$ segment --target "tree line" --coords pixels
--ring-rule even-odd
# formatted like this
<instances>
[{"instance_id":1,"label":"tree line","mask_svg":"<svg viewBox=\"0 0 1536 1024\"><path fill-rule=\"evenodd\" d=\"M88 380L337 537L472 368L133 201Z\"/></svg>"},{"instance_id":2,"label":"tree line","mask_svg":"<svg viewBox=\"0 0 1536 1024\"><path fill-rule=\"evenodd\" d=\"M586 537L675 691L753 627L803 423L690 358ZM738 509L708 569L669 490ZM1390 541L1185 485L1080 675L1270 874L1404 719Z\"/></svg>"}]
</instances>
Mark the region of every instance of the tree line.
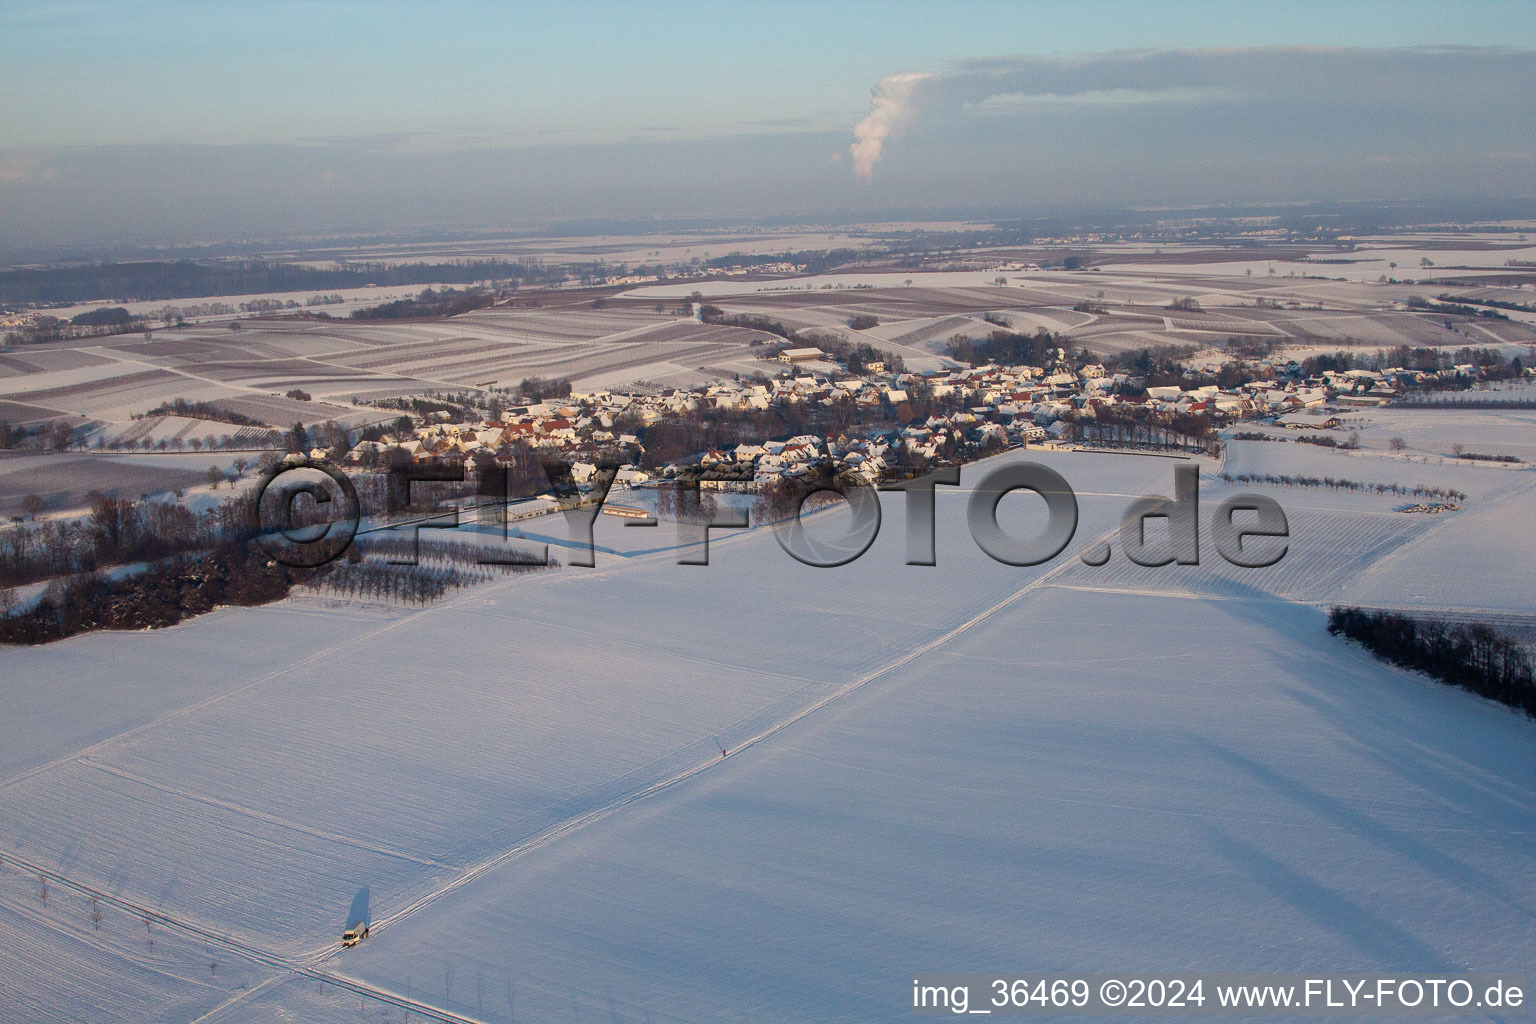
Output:
<instances>
[{"instance_id":1,"label":"tree line","mask_svg":"<svg viewBox=\"0 0 1536 1024\"><path fill-rule=\"evenodd\" d=\"M402 565L365 557L365 553L390 551L405 558L413 542L393 537L386 542L349 546L345 558L316 568L292 568L273 561L251 541L222 543L214 550L180 555L156 562L132 574L114 575L93 571L53 580L38 601L25 609L0 615L0 644L42 644L98 629L141 629L166 627L224 605L253 606L281 600L299 585L343 596L422 606L466 586L490 580L497 573L534 571L545 566L515 553L494 552L480 545L457 544L451 552L438 552L436 543L423 544L421 565ZM510 565L482 565L477 561L489 555L510 560Z\"/></svg>"},{"instance_id":2,"label":"tree line","mask_svg":"<svg viewBox=\"0 0 1536 1024\"><path fill-rule=\"evenodd\" d=\"M189 401L184 398L178 397L168 402L165 402L141 414L133 415L133 420L151 416L175 416L221 422L239 426L266 427L265 423L252 417L228 410L216 404L202 401Z\"/></svg>"},{"instance_id":3,"label":"tree line","mask_svg":"<svg viewBox=\"0 0 1536 1024\"><path fill-rule=\"evenodd\" d=\"M0 449L15 449L32 448L65 451L74 443L75 430L67 423L58 420L29 428L24 424L14 424L0 418Z\"/></svg>"},{"instance_id":4,"label":"tree line","mask_svg":"<svg viewBox=\"0 0 1536 1024\"><path fill-rule=\"evenodd\" d=\"M93 322L94 314L86 313L67 321L56 317L44 315L36 317L34 322L18 329L7 332L4 339L6 345L28 345L83 338L110 336L142 332L148 334L145 325L137 318L131 317L125 322Z\"/></svg>"},{"instance_id":5,"label":"tree line","mask_svg":"<svg viewBox=\"0 0 1536 1024\"><path fill-rule=\"evenodd\" d=\"M199 515L178 504L146 500L134 501L95 494L87 518L13 527L0 535L0 643L45 643L95 629L141 629L168 626L221 605L259 605L280 599L301 583L349 596L422 604L499 573L532 571L546 566L529 555L460 542L421 544L419 565L390 564L414 558L417 544L409 537L394 535L355 539L342 559L314 569L291 568L273 561L254 539L259 527L253 502L232 497ZM49 583L37 602L17 612L12 587L45 580ZM356 477L360 493L378 499L382 476ZM135 571L110 573L104 569L147 562ZM315 518L298 515L296 525Z\"/></svg>"},{"instance_id":6,"label":"tree line","mask_svg":"<svg viewBox=\"0 0 1536 1024\"><path fill-rule=\"evenodd\" d=\"M530 262L511 262L491 259L459 263L419 263L399 264L357 263L330 269L270 261L200 263L188 260L90 264L81 266L19 269L0 272L0 303L10 304L83 302L97 299L154 300L350 288L372 285L391 287L442 283L453 284L492 280L531 284L559 283L566 275L566 268Z\"/></svg>"},{"instance_id":7,"label":"tree line","mask_svg":"<svg viewBox=\"0 0 1536 1024\"><path fill-rule=\"evenodd\" d=\"M374 533L356 539L347 552L347 560L354 563L361 557L372 556L400 563L412 559L452 566L499 571L504 573L523 572L559 565L558 560L551 558L547 563L524 551L510 550L465 541L435 541L418 543L418 539L396 533Z\"/></svg>"},{"instance_id":8,"label":"tree line","mask_svg":"<svg viewBox=\"0 0 1536 1024\"><path fill-rule=\"evenodd\" d=\"M1056 336L1042 328L1030 335L1006 330L993 330L986 339L973 339L964 335L955 335L946 344L946 352L952 358L973 367L991 364L1049 366L1055 361L1054 350L1060 347Z\"/></svg>"},{"instance_id":9,"label":"tree line","mask_svg":"<svg viewBox=\"0 0 1536 1024\"><path fill-rule=\"evenodd\" d=\"M1437 498L1457 502L1465 501L1467 494L1455 489L1424 485L1407 486L1394 483L1371 483L1342 478L1309 476L1289 474L1228 473L1223 471L1219 476L1224 482L1251 483L1304 487L1323 487L1336 489L1408 496Z\"/></svg>"},{"instance_id":10,"label":"tree line","mask_svg":"<svg viewBox=\"0 0 1536 1024\"><path fill-rule=\"evenodd\" d=\"M498 300L496 294L480 286L464 289L444 288L440 290L426 288L413 297L353 310L349 317L359 320L438 318L449 317L491 306ZM323 312L315 315L326 316Z\"/></svg>"},{"instance_id":11,"label":"tree line","mask_svg":"<svg viewBox=\"0 0 1536 1024\"><path fill-rule=\"evenodd\" d=\"M226 543L211 551L177 557L150 566L135 574L115 577L94 571L52 581L38 601L22 611L0 615L0 643L17 644L46 643L96 629L142 629L168 626L223 605L258 605L286 597L294 583L319 570L294 569L273 562L255 544Z\"/></svg>"},{"instance_id":12,"label":"tree line","mask_svg":"<svg viewBox=\"0 0 1536 1024\"><path fill-rule=\"evenodd\" d=\"M468 585L489 580L492 573L483 569L462 570L452 567L398 565L349 557L340 563L332 563L312 574L304 584L318 591L327 591L343 597L423 606L442 597L450 590L456 591Z\"/></svg>"},{"instance_id":13,"label":"tree line","mask_svg":"<svg viewBox=\"0 0 1536 1024\"><path fill-rule=\"evenodd\" d=\"M1084 437L1101 446L1149 447L1198 451L1210 448L1216 441L1216 430L1210 416L1187 413L1164 413L1142 407L1123 405L1100 405L1094 409L1094 418L1077 420Z\"/></svg>"},{"instance_id":14,"label":"tree line","mask_svg":"<svg viewBox=\"0 0 1536 1024\"><path fill-rule=\"evenodd\" d=\"M730 326L769 333L791 340L794 333L781 322L766 316L755 314L728 314L720 307L710 304L704 304L699 307L702 322L714 325ZM697 291L693 295L701 295Z\"/></svg>"},{"instance_id":15,"label":"tree line","mask_svg":"<svg viewBox=\"0 0 1536 1024\"><path fill-rule=\"evenodd\" d=\"M1505 300L1487 298L1459 297L1443 293L1437 296L1440 301L1456 303L1457 302L1477 306L1484 306L1526 312L1536 312L1536 305Z\"/></svg>"},{"instance_id":16,"label":"tree line","mask_svg":"<svg viewBox=\"0 0 1536 1024\"><path fill-rule=\"evenodd\" d=\"M90 511L86 517L12 526L0 534L0 587L12 587L65 576L91 573L100 569L241 543L255 535L258 525L252 501L234 496L199 514L178 503L148 499L131 500L93 492L88 496Z\"/></svg>"},{"instance_id":17,"label":"tree line","mask_svg":"<svg viewBox=\"0 0 1536 1024\"><path fill-rule=\"evenodd\" d=\"M1508 315L1491 308L1478 308L1458 301L1442 301L1447 297L1441 296L1441 301L1432 301L1418 295L1411 295L1405 302L1410 308L1434 313L1508 320Z\"/></svg>"},{"instance_id":18,"label":"tree line","mask_svg":"<svg viewBox=\"0 0 1536 1024\"><path fill-rule=\"evenodd\" d=\"M569 378L545 378L534 376L522 380L517 389L522 400L529 403L539 403L552 398L566 398L570 395L572 388Z\"/></svg>"},{"instance_id":19,"label":"tree line","mask_svg":"<svg viewBox=\"0 0 1536 1024\"><path fill-rule=\"evenodd\" d=\"M1441 410L1516 409L1529 409L1536 408L1536 398L1513 398L1505 400L1473 397L1435 398L1427 396L1405 399L1393 404L1398 408L1433 409Z\"/></svg>"},{"instance_id":20,"label":"tree line","mask_svg":"<svg viewBox=\"0 0 1536 1024\"><path fill-rule=\"evenodd\" d=\"M1357 641L1382 659L1399 666L1425 672L1436 679L1524 711L1528 715L1536 718L1536 673L1530 653L1525 648L1482 623L1464 624L1355 607L1336 606L1329 610L1328 633Z\"/></svg>"}]
</instances>

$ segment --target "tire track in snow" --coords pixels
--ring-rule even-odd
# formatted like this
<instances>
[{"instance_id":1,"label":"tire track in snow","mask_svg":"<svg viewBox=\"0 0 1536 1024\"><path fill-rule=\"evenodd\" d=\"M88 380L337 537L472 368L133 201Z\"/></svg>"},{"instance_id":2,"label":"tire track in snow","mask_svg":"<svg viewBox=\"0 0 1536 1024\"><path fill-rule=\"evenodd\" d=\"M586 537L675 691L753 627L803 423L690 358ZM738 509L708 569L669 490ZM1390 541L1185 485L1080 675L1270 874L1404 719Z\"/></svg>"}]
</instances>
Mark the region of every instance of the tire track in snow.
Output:
<instances>
[{"instance_id":1,"label":"tire track in snow","mask_svg":"<svg viewBox=\"0 0 1536 1024\"><path fill-rule=\"evenodd\" d=\"M631 805L671 789L725 762L726 756L705 760L555 825L505 851L465 869L463 873L370 925L374 934L399 923L478 878L526 854L547 847L559 839L575 833ZM1041 587L1075 562L1069 558L940 636L851 680L800 710L772 724L737 745L731 756L761 743L837 701L940 648ZM315 967L336 955L342 947L332 946L316 952L305 962ZM1113 529L1096 537L1093 544L1114 536Z\"/></svg>"},{"instance_id":2,"label":"tire track in snow","mask_svg":"<svg viewBox=\"0 0 1536 1024\"><path fill-rule=\"evenodd\" d=\"M362 996L450 1024L483 1024L475 1020L321 968L344 950L337 941L302 957L288 957L214 932L71 879L0 850L0 861L49 878L61 885L266 966L332 984ZM707 759L553 826L499 854L462 870L461 874L372 924L373 932L400 923L472 881L516 859L594 824L629 806L673 788L724 762L725 756ZM831 704L942 647L1049 582L1076 563L1070 557L947 632L855 678L736 745L735 753L757 745ZM288 672L366 642L429 611L448 607L480 595L468 590L452 599L401 617L367 633L319 651L228 692L213 696L1 782L0 790L69 762L88 761L90 754L265 683ZM265 983L235 997L204 1016L212 1016L238 1004L266 987ZM625 560L607 568L581 574L582 578L606 576L636 563ZM1114 529L1095 537L1094 544L1114 536ZM90 766L113 770L92 762Z\"/></svg>"}]
</instances>

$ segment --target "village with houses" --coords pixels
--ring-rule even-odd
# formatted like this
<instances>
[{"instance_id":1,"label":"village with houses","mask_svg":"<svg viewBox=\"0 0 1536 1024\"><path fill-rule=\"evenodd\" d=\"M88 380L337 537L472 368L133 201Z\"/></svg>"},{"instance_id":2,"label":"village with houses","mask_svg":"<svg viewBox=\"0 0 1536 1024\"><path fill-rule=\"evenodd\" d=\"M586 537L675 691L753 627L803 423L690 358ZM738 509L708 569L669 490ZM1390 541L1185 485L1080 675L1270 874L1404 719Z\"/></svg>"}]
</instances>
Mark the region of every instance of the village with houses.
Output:
<instances>
[{"instance_id":1,"label":"village with houses","mask_svg":"<svg viewBox=\"0 0 1536 1024\"><path fill-rule=\"evenodd\" d=\"M1293 432L1339 430L1361 413L1431 389L1466 389L1487 378L1489 368L1466 362L1433 369L1317 369L1316 362L1230 356L1194 363L1178 371L1178 383L1149 384L1148 376L1050 348L1053 365L986 365L914 372L886 372L884 361L868 360L853 374L830 353L802 345L768 355L784 368L775 375L662 391L575 390L559 399L503 407L497 417L457 422L449 411L432 412L407 433L387 434L355 444L343 461L356 469L436 462L514 467L532 457L567 464L578 492L594 488L599 465L620 465L612 483L621 490L687 483L701 490L754 494L829 476L871 486L1015 448L1214 452L1223 430L1240 423L1278 428L1277 440ZM563 507L550 494L537 504L512 506L507 518L522 518ZM678 437L701 440L729 435L738 440L680 447ZM681 426L666 447L650 442L668 426ZM1531 374L1517 362L1496 375ZM314 459L332 454L316 448Z\"/></svg>"}]
</instances>

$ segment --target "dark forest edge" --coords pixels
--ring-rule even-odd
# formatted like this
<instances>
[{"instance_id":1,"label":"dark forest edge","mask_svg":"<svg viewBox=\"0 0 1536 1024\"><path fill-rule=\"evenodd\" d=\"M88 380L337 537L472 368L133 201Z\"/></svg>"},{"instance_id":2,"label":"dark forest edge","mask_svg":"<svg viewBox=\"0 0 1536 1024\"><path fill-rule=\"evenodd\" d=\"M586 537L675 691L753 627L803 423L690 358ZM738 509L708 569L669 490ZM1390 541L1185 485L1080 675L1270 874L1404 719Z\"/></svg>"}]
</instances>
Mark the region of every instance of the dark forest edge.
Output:
<instances>
[{"instance_id":1,"label":"dark forest edge","mask_svg":"<svg viewBox=\"0 0 1536 1024\"><path fill-rule=\"evenodd\" d=\"M0 643L23 645L47 643L94 630L131 630L167 627L225 606L256 606L284 599L298 585L344 597L423 606L463 587L491 579L494 572L525 572L546 567L543 562L509 560L489 567L478 564L478 555L435 551L432 544L422 544L420 565L404 565L369 556L408 556L411 542L394 538L375 545L361 539L348 548L344 559L316 568L294 568L272 561L256 542L227 543L216 550L166 559L131 575L115 576L94 572L54 581L35 604L20 612L0 616Z\"/></svg>"},{"instance_id":2,"label":"dark forest edge","mask_svg":"<svg viewBox=\"0 0 1536 1024\"><path fill-rule=\"evenodd\" d=\"M545 567L544 563L499 551L497 564L482 566L483 549L467 544L421 544L419 565L396 564L414 557L413 542L397 536L358 536L338 560L314 569L291 568L272 560L259 544L256 510L251 502L232 497L198 514L180 504L144 499L134 501L95 494L89 515L79 520L56 520L30 526L17 525L0 535L0 644L42 644L93 630L160 628L226 605L253 606L280 600L300 585L351 598L424 605L462 587L490 579L496 572L523 572ZM13 586L47 581L39 599L20 608Z\"/></svg>"},{"instance_id":3,"label":"dark forest edge","mask_svg":"<svg viewBox=\"0 0 1536 1024\"><path fill-rule=\"evenodd\" d=\"M1353 607L1334 606L1328 611L1328 633L1354 640L1381 659L1395 665L1424 672L1435 679L1520 710L1536 719L1536 671L1530 653L1522 646L1481 623L1466 624Z\"/></svg>"}]
</instances>

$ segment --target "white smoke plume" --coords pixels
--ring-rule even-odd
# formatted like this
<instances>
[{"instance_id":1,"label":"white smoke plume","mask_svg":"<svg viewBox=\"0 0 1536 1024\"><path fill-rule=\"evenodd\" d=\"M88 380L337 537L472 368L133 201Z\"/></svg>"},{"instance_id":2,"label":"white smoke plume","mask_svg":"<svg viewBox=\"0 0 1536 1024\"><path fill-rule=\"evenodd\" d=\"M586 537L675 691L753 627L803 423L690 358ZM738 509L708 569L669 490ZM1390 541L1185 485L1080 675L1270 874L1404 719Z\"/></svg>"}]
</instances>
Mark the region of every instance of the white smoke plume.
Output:
<instances>
[{"instance_id":1,"label":"white smoke plume","mask_svg":"<svg viewBox=\"0 0 1536 1024\"><path fill-rule=\"evenodd\" d=\"M904 72L884 77L872 90L872 109L856 126L850 152L856 177L867 180L884 154L885 144L929 118L958 115L968 107L1028 109L1031 105L1071 103L1090 105L1161 104L1200 102L1248 105L1250 115L1313 109L1367 123L1380 120L1383 109L1412 103L1424 116L1485 117L1493 101L1504 111L1529 110L1536 101L1536 52L1509 48L1448 46L1384 49L1285 47L1118 51L1067 58L1003 57L966 61L943 73Z\"/></svg>"},{"instance_id":2,"label":"white smoke plume","mask_svg":"<svg viewBox=\"0 0 1536 1024\"><path fill-rule=\"evenodd\" d=\"M912 103L912 95L918 84L938 76L920 72L906 72L886 76L872 89L873 105L871 112L854 127L855 142L849 147L856 177L866 179L871 178L874 165L880 160L885 140L899 135L915 120L916 112Z\"/></svg>"}]
</instances>

